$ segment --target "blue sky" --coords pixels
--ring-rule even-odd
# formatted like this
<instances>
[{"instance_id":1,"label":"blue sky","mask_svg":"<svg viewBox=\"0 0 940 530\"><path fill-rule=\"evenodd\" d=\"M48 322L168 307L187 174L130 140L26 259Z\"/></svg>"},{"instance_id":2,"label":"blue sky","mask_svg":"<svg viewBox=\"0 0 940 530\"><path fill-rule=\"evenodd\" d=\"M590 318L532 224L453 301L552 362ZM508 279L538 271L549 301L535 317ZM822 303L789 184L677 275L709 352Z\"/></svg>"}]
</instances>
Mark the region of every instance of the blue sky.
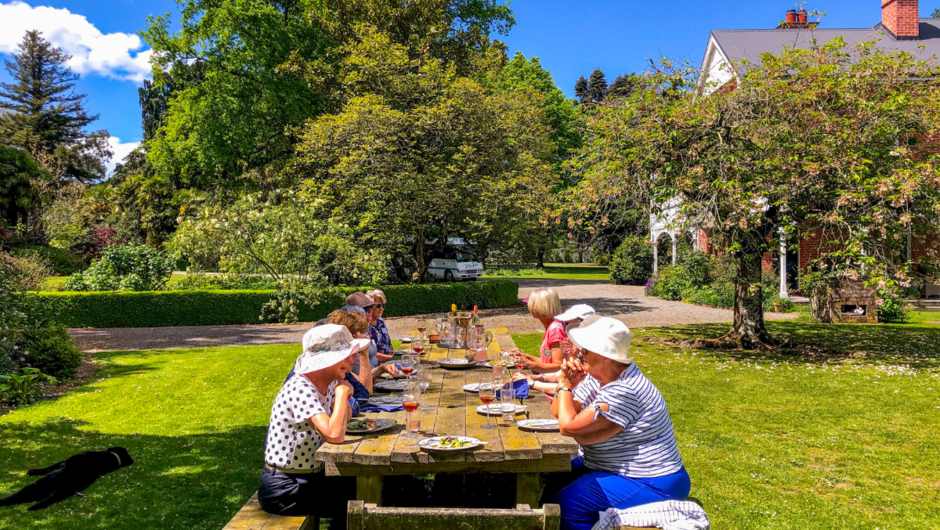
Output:
<instances>
[{"instance_id":1,"label":"blue sky","mask_svg":"<svg viewBox=\"0 0 940 530\"><path fill-rule=\"evenodd\" d=\"M710 30L774 28L794 1L725 0L721 3L686 0L635 1L625 0L512 0L517 24L508 37L499 37L507 43L512 54L518 49L528 56L539 56L543 66L552 72L557 85L571 97L573 84L581 74L587 77L594 68L601 68L611 81L620 73L644 70L647 58L663 56L700 63ZM75 55L75 69L83 75L77 89L87 94L89 111L101 115L95 127L109 130L118 159L124 156L141 138L137 88L146 71L146 46L133 35L144 26L148 14L177 13L176 2L165 0L52 0L23 2L0 0L0 58L6 59L27 29L43 29L46 36ZM823 24L828 28L869 27L881 20L880 0L829 0L806 7L828 12ZM940 5L940 0L921 2L921 16L927 16ZM0 81L10 80L5 71L0 73Z\"/></svg>"}]
</instances>

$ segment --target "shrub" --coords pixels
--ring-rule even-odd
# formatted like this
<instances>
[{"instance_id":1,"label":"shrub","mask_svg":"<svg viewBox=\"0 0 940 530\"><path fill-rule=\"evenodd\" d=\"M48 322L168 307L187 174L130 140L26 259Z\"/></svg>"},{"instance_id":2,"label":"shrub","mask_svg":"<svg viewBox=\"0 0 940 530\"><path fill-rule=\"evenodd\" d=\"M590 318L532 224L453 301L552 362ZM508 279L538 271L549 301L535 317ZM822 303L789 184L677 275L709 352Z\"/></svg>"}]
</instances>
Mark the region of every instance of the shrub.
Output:
<instances>
[{"instance_id":1,"label":"shrub","mask_svg":"<svg viewBox=\"0 0 940 530\"><path fill-rule=\"evenodd\" d=\"M733 307L734 301L734 285L722 282L702 287L692 287L683 292L683 299L693 304L717 307Z\"/></svg>"},{"instance_id":2,"label":"shrub","mask_svg":"<svg viewBox=\"0 0 940 530\"><path fill-rule=\"evenodd\" d=\"M85 272L72 275L66 280L65 289L71 291L116 291L120 290L137 291L150 291L162 289L171 276L176 261L162 251L143 245L128 245L126 246L109 246L102 250L102 257L94 262Z\"/></svg>"},{"instance_id":3,"label":"shrub","mask_svg":"<svg viewBox=\"0 0 940 530\"><path fill-rule=\"evenodd\" d=\"M258 323L262 307L278 295L274 290L238 291L93 292L44 292L33 295L41 316L68 327L143 327L195 325L249 324ZM512 281L487 280L475 282L416 285L395 285L382 287L389 301L384 315L390 317L450 311L451 303L465 309L477 305L482 308L508 307L518 303L518 284ZM358 290L365 292L372 287L346 287L331 290L319 299L320 303L313 307L300 305L297 319L308 322L325 317L329 312L342 306L346 295Z\"/></svg>"},{"instance_id":4,"label":"shrub","mask_svg":"<svg viewBox=\"0 0 940 530\"><path fill-rule=\"evenodd\" d=\"M25 364L44 373L60 379L68 379L74 377L81 362L81 352L73 343L66 329L62 326L53 326L45 328L35 327L24 330L16 341L25 359Z\"/></svg>"},{"instance_id":5,"label":"shrub","mask_svg":"<svg viewBox=\"0 0 940 530\"><path fill-rule=\"evenodd\" d=\"M904 294L897 289L892 287L888 287L879 291L878 321L882 323L904 323L909 319L909 315L906 309L906 304Z\"/></svg>"},{"instance_id":6,"label":"shrub","mask_svg":"<svg viewBox=\"0 0 940 530\"><path fill-rule=\"evenodd\" d=\"M111 246L122 245L126 243L119 237L116 229L108 227L89 231L82 239L79 243L72 247L72 251L84 257L88 262L100 258L104 249Z\"/></svg>"},{"instance_id":7,"label":"shrub","mask_svg":"<svg viewBox=\"0 0 940 530\"><path fill-rule=\"evenodd\" d=\"M16 249L13 254L18 257L32 257L45 259L49 264L56 275L67 276L85 269L87 265L81 257L73 254L67 250L58 248L41 246L30 246Z\"/></svg>"},{"instance_id":8,"label":"shrub","mask_svg":"<svg viewBox=\"0 0 940 530\"><path fill-rule=\"evenodd\" d=\"M15 374L0 374L0 395L3 399L11 401L19 405L24 405L36 400L42 392L42 383L56 384L57 382L55 378L41 373L40 370L33 368L24 368L21 373Z\"/></svg>"},{"instance_id":9,"label":"shrub","mask_svg":"<svg viewBox=\"0 0 940 530\"><path fill-rule=\"evenodd\" d=\"M643 236L628 236L615 252L610 262L611 282L615 284L628 285L643 285L652 277L653 257L653 251L651 245Z\"/></svg>"},{"instance_id":10,"label":"shrub","mask_svg":"<svg viewBox=\"0 0 940 530\"><path fill-rule=\"evenodd\" d=\"M612 258L610 254L604 253L602 254L595 254L593 257L594 264L600 266L609 266L611 262Z\"/></svg>"}]
</instances>

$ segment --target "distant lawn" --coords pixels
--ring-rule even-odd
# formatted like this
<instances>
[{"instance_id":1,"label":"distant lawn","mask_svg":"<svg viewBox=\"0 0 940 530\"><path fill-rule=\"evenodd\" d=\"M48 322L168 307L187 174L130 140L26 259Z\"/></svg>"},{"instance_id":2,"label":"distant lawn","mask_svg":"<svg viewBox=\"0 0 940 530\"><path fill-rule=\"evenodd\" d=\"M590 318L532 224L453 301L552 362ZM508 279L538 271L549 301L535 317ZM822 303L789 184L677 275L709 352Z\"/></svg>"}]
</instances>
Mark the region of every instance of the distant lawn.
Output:
<instances>
[{"instance_id":1,"label":"distant lawn","mask_svg":"<svg viewBox=\"0 0 940 530\"><path fill-rule=\"evenodd\" d=\"M922 324L853 326L826 326L774 321L770 330L853 352L853 358L829 361L796 357L685 351L639 342L635 348L636 362L663 392L670 407L682 454L693 480L692 496L704 504L716 529L923 529L940 527L940 453L936 431L940 415L940 326ZM126 446L137 462L101 479L82 498L73 498L38 513L28 513L24 506L0 509L0 529L220 529L256 489L270 405L299 348L295 346L239 347L99 353L96 378L66 397L29 406L0 417L0 497L33 481L24 475L28 468L45 466L83 450L100 450L115 445ZM655 335L715 335L726 331L724 324L637 330L637 338ZM536 352L539 334L515 336L518 346Z\"/></svg>"},{"instance_id":2,"label":"distant lawn","mask_svg":"<svg viewBox=\"0 0 940 530\"><path fill-rule=\"evenodd\" d=\"M497 276L500 278L552 279L559 280L596 280L609 281L610 275L608 268L591 264L576 264L555 263L551 264L546 264L544 270L545 274L531 275L515 275ZM534 269L536 265L532 264L524 267ZM484 278L495 278L496 276L492 276L484 275Z\"/></svg>"},{"instance_id":3,"label":"distant lawn","mask_svg":"<svg viewBox=\"0 0 940 530\"><path fill-rule=\"evenodd\" d=\"M46 278L41 289L47 291L55 291L62 290L67 277L65 276L54 276ZM174 273L166 285L170 286L185 280L185 273Z\"/></svg>"}]
</instances>

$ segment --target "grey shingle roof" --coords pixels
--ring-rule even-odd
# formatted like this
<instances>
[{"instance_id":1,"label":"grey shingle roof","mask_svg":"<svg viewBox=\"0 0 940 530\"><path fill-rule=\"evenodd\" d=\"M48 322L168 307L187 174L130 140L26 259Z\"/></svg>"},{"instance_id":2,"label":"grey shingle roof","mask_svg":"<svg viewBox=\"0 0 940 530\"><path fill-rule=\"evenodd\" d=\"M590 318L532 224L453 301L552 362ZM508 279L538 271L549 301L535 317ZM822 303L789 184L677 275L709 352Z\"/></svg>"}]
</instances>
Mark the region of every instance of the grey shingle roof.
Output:
<instances>
[{"instance_id":1,"label":"grey shingle roof","mask_svg":"<svg viewBox=\"0 0 940 530\"><path fill-rule=\"evenodd\" d=\"M802 29L738 30L713 30L711 34L724 56L733 63L745 59L752 63L759 63L761 54L768 52L779 54L785 46L795 46L799 48L808 48L814 38L818 44L823 44L839 36L843 36L849 48L860 42L878 40L877 46L884 49L909 51L924 60L940 56L940 19L921 18L920 23L920 37L916 39L897 39L879 23L872 28L838 29L818 28L813 31ZM919 47L924 46L923 52Z\"/></svg>"}]
</instances>

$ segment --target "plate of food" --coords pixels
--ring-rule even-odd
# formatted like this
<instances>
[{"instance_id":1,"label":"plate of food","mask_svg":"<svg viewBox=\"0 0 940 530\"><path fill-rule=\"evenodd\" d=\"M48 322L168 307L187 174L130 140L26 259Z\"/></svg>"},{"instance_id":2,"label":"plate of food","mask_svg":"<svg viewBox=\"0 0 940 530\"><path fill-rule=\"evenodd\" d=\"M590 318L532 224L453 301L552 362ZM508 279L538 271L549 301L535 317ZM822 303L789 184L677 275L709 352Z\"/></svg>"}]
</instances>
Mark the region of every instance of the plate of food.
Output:
<instances>
[{"instance_id":1,"label":"plate of food","mask_svg":"<svg viewBox=\"0 0 940 530\"><path fill-rule=\"evenodd\" d=\"M558 420L548 419L527 419L518 421L515 423L520 429L528 431L545 432L559 432L559 424Z\"/></svg>"},{"instance_id":2,"label":"plate of food","mask_svg":"<svg viewBox=\"0 0 940 530\"><path fill-rule=\"evenodd\" d=\"M404 343L408 343L412 342L412 339L413 338L405 336L407 337L402 337L400 340L400 342Z\"/></svg>"},{"instance_id":3,"label":"plate of food","mask_svg":"<svg viewBox=\"0 0 940 530\"><path fill-rule=\"evenodd\" d=\"M489 361L485 363L485 366L491 368L495 366L509 367L513 367L516 365L512 362L507 360L496 360L494 361Z\"/></svg>"},{"instance_id":4,"label":"plate of food","mask_svg":"<svg viewBox=\"0 0 940 530\"><path fill-rule=\"evenodd\" d=\"M380 419L360 418L347 422L347 434L365 434L383 431L391 428L397 425L397 421L392 419Z\"/></svg>"},{"instance_id":5,"label":"plate of food","mask_svg":"<svg viewBox=\"0 0 940 530\"><path fill-rule=\"evenodd\" d=\"M403 391L407 382L403 380L391 380L389 381L382 381L374 383L373 388L389 392L396 391Z\"/></svg>"},{"instance_id":6,"label":"plate of food","mask_svg":"<svg viewBox=\"0 0 940 530\"><path fill-rule=\"evenodd\" d=\"M446 358L444 359L440 359L436 361L441 367L449 369L468 369L477 366L476 362L462 358Z\"/></svg>"},{"instance_id":7,"label":"plate of food","mask_svg":"<svg viewBox=\"0 0 940 530\"><path fill-rule=\"evenodd\" d=\"M401 405L403 401L402 400L402 396L376 396L370 397L367 401L368 405L380 406Z\"/></svg>"},{"instance_id":8,"label":"plate of food","mask_svg":"<svg viewBox=\"0 0 940 530\"><path fill-rule=\"evenodd\" d=\"M475 409L477 413L485 415L498 416L502 414L501 405L495 403L490 405L481 405L476 407ZM527 410L527 406L515 404L515 414L519 414L523 413Z\"/></svg>"},{"instance_id":9,"label":"plate of food","mask_svg":"<svg viewBox=\"0 0 940 530\"><path fill-rule=\"evenodd\" d=\"M480 383L471 383L473 384L469 384L463 385L462 389L466 392L475 393L479 393L479 391Z\"/></svg>"},{"instance_id":10,"label":"plate of food","mask_svg":"<svg viewBox=\"0 0 940 530\"><path fill-rule=\"evenodd\" d=\"M399 356L412 353L410 349L406 350L407 349L400 349L398 350L394 350L392 353L393 356Z\"/></svg>"},{"instance_id":11,"label":"plate of food","mask_svg":"<svg viewBox=\"0 0 940 530\"><path fill-rule=\"evenodd\" d=\"M477 448L487 443L473 437L457 436L438 436L420 440L417 444L420 449L425 452L434 451L462 451Z\"/></svg>"}]
</instances>

